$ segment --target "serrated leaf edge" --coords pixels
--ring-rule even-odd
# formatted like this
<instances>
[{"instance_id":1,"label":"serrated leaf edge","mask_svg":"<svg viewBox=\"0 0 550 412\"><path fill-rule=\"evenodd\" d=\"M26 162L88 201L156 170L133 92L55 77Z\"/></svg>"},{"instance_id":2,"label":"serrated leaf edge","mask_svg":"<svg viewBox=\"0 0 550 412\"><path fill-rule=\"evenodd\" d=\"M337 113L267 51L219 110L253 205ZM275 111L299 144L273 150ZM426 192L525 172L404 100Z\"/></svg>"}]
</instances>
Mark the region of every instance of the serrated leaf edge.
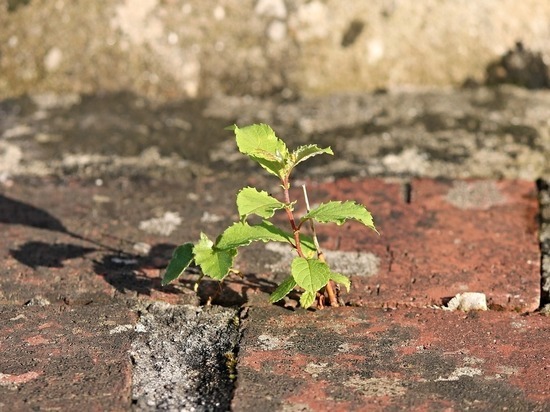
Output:
<instances>
[{"instance_id":1,"label":"serrated leaf edge","mask_svg":"<svg viewBox=\"0 0 550 412\"><path fill-rule=\"evenodd\" d=\"M272 303L279 301L291 292L297 284L292 276L288 276L285 280L283 280L276 289L270 296L269 301Z\"/></svg>"},{"instance_id":2,"label":"serrated leaf edge","mask_svg":"<svg viewBox=\"0 0 550 412\"><path fill-rule=\"evenodd\" d=\"M300 306L305 309L308 309L315 301L316 296L316 292L304 291L301 296L300 299Z\"/></svg>"}]
</instances>

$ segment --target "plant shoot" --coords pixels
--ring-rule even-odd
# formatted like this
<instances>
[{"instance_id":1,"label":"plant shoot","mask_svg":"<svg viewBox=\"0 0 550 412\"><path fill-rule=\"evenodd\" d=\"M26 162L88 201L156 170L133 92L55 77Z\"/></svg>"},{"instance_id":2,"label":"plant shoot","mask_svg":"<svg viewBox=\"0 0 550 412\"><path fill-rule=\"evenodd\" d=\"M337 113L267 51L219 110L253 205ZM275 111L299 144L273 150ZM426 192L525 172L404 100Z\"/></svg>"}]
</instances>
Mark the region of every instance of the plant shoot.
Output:
<instances>
[{"instance_id":1,"label":"plant shoot","mask_svg":"<svg viewBox=\"0 0 550 412\"><path fill-rule=\"evenodd\" d=\"M233 265L238 249L257 241L286 243L295 250L296 256L292 261L290 268L290 275L280 283L270 297L271 302L278 302L297 287L301 288L300 306L307 308L317 302L317 307L323 307L326 298L332 306L339 306L337 294L334 287L334 283L343 285L349 291L351 283L346 276L332 271L326 262L316 236L315 223L334 223L341 225L348 220L355 220L376 231L371 213L362 205L352 201L329 201L311 209L305 187L303 187L307 211L302 217L296 217L294 211L295 201L290 198L290 178L292 172L297 165L316 155L324 154L333 155L331 147L321 148L314 144L304 145L290 151L282 140L277 137L269 125L256 124L240 128L235 125L227 128L235 133L238 149L279 180L282 193L280 199L253 187L246 187L240 190L235 198L240 220L229 227L213 241L203 232L196 243L186 243L176 248L162 280L163 286L181 276L190 265L194 264L199 267L203 275L222 282L232 272L236 272ZM290 228L282 229L270 221L278 210L285 214ZM248 218L253 215L261 218L261 223L249 223ZM309 234L303 234L304 227L309 227Z\"/></svg>"}]
</instances>

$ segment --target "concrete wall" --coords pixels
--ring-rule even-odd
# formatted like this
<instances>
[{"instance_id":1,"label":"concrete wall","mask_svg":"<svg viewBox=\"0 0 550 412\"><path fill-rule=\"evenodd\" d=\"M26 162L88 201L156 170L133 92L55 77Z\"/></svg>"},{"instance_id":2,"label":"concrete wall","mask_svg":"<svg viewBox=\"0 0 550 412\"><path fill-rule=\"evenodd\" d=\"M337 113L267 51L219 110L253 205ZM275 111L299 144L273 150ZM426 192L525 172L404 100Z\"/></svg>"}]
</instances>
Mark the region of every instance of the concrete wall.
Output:
<instances>
[{"instance_id":1,"label":"concrete wall","mask_svg":"<svg viewBox=\"0 0 550 412\"><path fill-rule=\"evenodd\" d=\"M0 98L18 95L26 92L47 90L85 92L128 90L154 98L167 99L208 96L215 93L263 95L281 92L286 96L324 94L340 91L359 91L407 86L444 86L461 84L467 77L483 80L486 66L511 48L520 39L529 49L541 51L544 58L550 58L550 2L537 0L352 0L344 2L333 0L93 0L0 0Z\"/></svg>"}]
</instances>

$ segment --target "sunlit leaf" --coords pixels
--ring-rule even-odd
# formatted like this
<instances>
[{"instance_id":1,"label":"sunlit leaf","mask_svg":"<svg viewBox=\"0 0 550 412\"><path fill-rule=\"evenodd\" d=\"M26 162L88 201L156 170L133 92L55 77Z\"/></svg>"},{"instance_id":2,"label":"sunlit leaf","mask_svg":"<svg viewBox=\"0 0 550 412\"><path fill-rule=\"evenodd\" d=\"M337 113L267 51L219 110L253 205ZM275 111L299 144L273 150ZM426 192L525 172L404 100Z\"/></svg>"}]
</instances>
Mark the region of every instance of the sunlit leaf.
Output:
<instances>
[{"instance_id":1,"label":"sunlit leaf","mask_svg":"<svg viewBox=\"0 0 550 412\"><path fill-rule=\"evenodd\" d=\"M329 276L330 280L343 285L345 286L347 291L350 292L351 282L349 278L341 274L334 272L330 272Z\"/></svg>"},{"instance_id":2,"label":"sunlit leaf","mask_svg":"<svg viewBox=\"0 0 550 412\"><path fill-rule=\"evenodd\" d=\"M203 273L212 278L217 280L221 280L226 277L233 265L233 261L237 253L236 249L217 250L213 248L213 243L205 234L201 233L200 239L193 249L193 252L195 256L195 263L200 266Z\"/></svg>"},{"instance_id":3,"label":"sunlit leaf","mask_svg":"<svg viewBox=\"0 0 550 412\"><path fill-rule=\"evenodd\" d=\"M300 257L296 257L292 262L291 267L291 274L298 285L307 291L316 292L326 285L329 280L330 270L327 264L316 259L308 259Z\"/></svg>"},{"instance_id":4,"label":"sunlit leaf","mask_svg":"<svg viewBox=\"0 0 550 412\"><path fill-rule=\"evenodd\" d=\"M313 219L321 223L334 223L341 225L346 221L352 219L360 222L366 226L376 231L371 213L363 206L353 201L330 201L330 202L322 204L308 212L302 219L302 221L306 219Z\"/></svg>"},{"instance_id":5,"label":"sunlit leaf","mask_svg":"<svg viewBox=\"0 0 550 412\"><path fill-rule=\"evenodd\" d=\"M237 201L236 201L239 214L242 220L246 219L250 214L255 214L263 218L269 218L273 216L275 211L284 208L285 205L264 191L260 191L251 187L246 187L239 192L237 196Z\"/></svg>"},{"instance_id":6,"label":"sunlit leaf","mask_svg":"<svg viewBox=\"0 0 550 412\"><path fill-rule=\"evenodd\" d=\"M214 248L220 250L228 250L235 249L242 246L246 246L255 241L260 241L264 242L273 241L294 244L294 239L293 235L282 230L268 221L264 221L259 224L251 225L246 222L239 222L235 223L224 231L218 238ZM315 246L311 237L303 235L300 236L302 248L307 252L315 251Z\"/></svg>"},{"instance_id":7,"label":"sunlit leaf","mask_svg":"<svg viewBox=\"0 0 550 412\"><path fill-rule=\"evenodd\" d=\"M240 152L248 156L253 160L257 162L265 169L269 172L281 178L281 176L289 157L288 149L285 143L277 137L271 127L265 124L253 124L239 129L235 124L232 128L236 136L237 145Z\"/></svg>"},{"instance_id":8,"label":"sunlit leaf","mask_svg":"<svg viewBox=\"0 0 550 412\"><path fill-rule=\"evenodd\" d=\"M321 154L326 154L333 155L334 153L330 147L325 148L321 148L314 144L307 145L301 146L292 152L291 156L294 166L314 156Z\"/></svg>"},{"instance_id":9,"label":"sunlit leaf","mask_svg":"<svg viewBox=\"0 0 550 412\"><path fill-rule=\"evenodd\" d=\"M315 301L316 297L316 293L314 292L306 291L304 292L303 292L300 298L300 306L304 308L305 309L309 308Z\"/></svg>"}]
</instances>

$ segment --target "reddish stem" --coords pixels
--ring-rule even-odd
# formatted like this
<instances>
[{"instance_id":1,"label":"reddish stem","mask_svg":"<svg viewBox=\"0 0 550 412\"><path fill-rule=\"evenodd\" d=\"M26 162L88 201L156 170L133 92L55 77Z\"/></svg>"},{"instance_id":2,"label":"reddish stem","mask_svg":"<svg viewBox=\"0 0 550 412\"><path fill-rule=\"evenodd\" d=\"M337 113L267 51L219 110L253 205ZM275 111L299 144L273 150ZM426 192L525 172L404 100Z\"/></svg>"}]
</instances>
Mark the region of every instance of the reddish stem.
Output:
<instances>
[{"instance_id":1,"label":"reddish stem","mask_svg":"<svg viewBox=\"0 0 550 412\"><path fill-rule=\"evenodd\" d=\"M300 257L304 257L304 255L301 247L300 236L299 238L300 229L297 225L292 211L290 207L290 197L289 190L290 186L288 178L282 179L282 184L284 192L285 210L287 214L288 219L292 228L295 243L296 251Z\"/></svg>"},{"instance_id":2,"label":"reddish stem","mask_svg":"<svg viewBox=\"0 0 550 412\"><path fill-rule=\"evenodd\" d=\"M294 238L297 252L300 257L305 257L301 248L300 238L299 235L301 224L300 226L296 225L296 222L292 211L290 207L290 197L289 190L290 186L289 182L288 177L282 180L282 184L284 192L284 198L286 206L285 209L288 218L293 231ZM331 307L337 307L339 306L337 298L330 280L324 288L327 293ZM324 256L322 252L318 254L318 258L323 262L325 262ZM319 300L320 308L324 307L321 296Z\"/></svg>"},{"instance_id":3,"label":"reddish stem","mask_svg":"<svg viewBox=\"0 0 550 412\"><path fill-rule=\"evenodd\" d=\"M333 307L338 307L340 306L332 285L332 281L329 280L325 287L325 292L326 290L329 299L330 305ZM325 262L325 258L323 253L321 251L318 255L319 260L323 262Z\"/></svg>"}]
</instances>

